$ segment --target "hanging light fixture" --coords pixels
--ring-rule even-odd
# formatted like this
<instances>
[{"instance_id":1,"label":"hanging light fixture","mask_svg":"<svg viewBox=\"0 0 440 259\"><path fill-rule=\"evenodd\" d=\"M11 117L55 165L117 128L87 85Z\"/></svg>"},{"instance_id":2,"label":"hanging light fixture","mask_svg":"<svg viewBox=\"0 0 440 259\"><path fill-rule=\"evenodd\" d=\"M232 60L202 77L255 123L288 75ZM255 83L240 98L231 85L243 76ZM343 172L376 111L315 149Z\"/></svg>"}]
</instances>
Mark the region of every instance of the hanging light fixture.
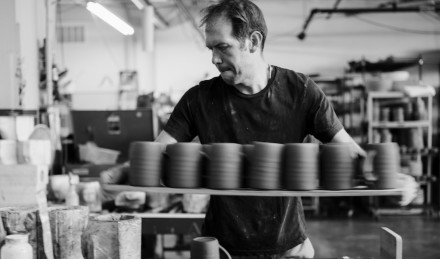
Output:
<instances>
[{"instance_id":1,"label":"hanging light fixture","mask_svg":"<svg viewBox=\"0 0 440 259\"><path fill-rule=\"evenodd\" d=\"M88 11L95 15L107 23L120 32L124 35L133 35L134 31L133 27L114 14L103 6L101 4L93 2L88 2L86 7Z\"/></svg>"}]
</instances>

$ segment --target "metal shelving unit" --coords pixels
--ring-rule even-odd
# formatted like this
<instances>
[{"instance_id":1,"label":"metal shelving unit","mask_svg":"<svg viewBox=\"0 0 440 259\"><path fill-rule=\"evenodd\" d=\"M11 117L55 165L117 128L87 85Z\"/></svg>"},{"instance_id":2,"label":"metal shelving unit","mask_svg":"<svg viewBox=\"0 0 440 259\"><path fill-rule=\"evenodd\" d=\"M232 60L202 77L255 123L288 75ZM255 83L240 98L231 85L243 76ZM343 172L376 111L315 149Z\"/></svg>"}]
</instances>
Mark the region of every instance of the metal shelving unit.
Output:
<instances>
[{"instance_id":1,"label":"metal shelving unit","mask_svg":"<svg viewBox=\"0 0 440 259\"><path fill-rule=\"evenodd\" d=\"M432 196L432 182L436 180L432 175L432 156L433 152L432 141L433 128L432 121L432 115L433 99L432 95L428 94L417 96L408 96L403 92L399 92L369 92L367 99L368 143L375 143L377 139L374 133L380 130L386 129L386 130L398 132L402 130L421 129L423 143L421 144L422 148L414 147L409 149L420 159L423 155L425 163L423 165L422 175L414 175L416 179L423 188L425 190L423 203L424 207L423 212L430 211ZM417 98L422 98L427 113L422 118L418 118L411 120L406 119L397 121L389 121L382 118L377 118L378 114L374 114L375 106L385 103L392 104L394 100L403 103L407 103L413 101ZM375 215L396 212L388 209L376 209ZM421 178L426 179L422 181L417 180ZM398 142L399 145L404 144Z\"/></svg>"}]
</instances>

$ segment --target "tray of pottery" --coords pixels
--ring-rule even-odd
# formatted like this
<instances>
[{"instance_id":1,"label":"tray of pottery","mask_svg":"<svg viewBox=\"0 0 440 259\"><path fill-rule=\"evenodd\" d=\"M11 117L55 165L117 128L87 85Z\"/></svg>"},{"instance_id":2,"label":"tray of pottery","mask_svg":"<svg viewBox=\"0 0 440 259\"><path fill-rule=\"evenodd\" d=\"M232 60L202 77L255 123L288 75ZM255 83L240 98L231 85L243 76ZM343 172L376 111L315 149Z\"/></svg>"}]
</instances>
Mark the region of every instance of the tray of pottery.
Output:
<instances>
[{"instance_id":1,"label":"tray of pottery","mask_svg":"<svg viewBox=\"0 0 440 259\"><path fill-rule=\"evenodd\" d=\"M139 191L153 193L164 193L187 194L202 194L215 195L238 196L286 196L309 197L330 197L353 196L397 196L402 194L402 189L398 188L388 189L372 189L366 186L356 186L351 189L339 190L327 190L321 189L298 191L294 191L281 189L277 190L260 190L243 188L239 189L233 189L223 190L203 188L187 188L157 187L143 187L126 185L104 184L103 189L110 191Z\"/></svg>"},{"instance_id":2,"label":"tray of pottery","mask_svg":"<svg viewBox=\"0 0 440 259\"><path fill-rule=\"evenodd\" d=\"M103 189L118 191L138 191L162 193L182 193L221 195L265 196L387 196L400 195L401 191L398 187L399 155L397 143L385 143L369 145L367 152L374 154L360 166L360 160L353 155L351 145L347 143L337 144L296 143L284 144L261 142L245 145L233 143L217 143L206 145L198 143L177 143L168 145L164 148L163 144L155 142L132 142L129 154L130 161L125 184L105 184ZM122 181L114 181L111 183L119 183ZM110 181L101 181L106 183Z\"/></svg>"}]
</instances>

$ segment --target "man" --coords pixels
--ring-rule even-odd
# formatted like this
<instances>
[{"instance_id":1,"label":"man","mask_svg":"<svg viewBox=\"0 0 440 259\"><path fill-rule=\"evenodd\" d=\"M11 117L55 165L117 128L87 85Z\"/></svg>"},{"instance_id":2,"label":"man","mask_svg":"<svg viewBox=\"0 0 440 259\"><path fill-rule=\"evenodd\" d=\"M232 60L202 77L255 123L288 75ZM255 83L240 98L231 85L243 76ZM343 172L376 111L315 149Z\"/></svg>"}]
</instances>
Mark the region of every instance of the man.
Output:
<instances>
[{"instance_id":1,"label":"man","mask_svg":"<svg viewBox=\"0 0 440 259\"><path fill-rule=\"evenodd\" d=\"M307 135L312 135L323 142L346 142L353 143L353 151L364 156L363 151L344 130L331 105L317 85L305 75L266 63L263 57L263 51L267 33L267 29L262 12L255 4L248 0L226 0L205 8L201 25L205 25L206 45L212 52L212 62L220 72L220 76L204 81L187 91L176 106L163 130L158 136L157 141L167 144L178 142L188 142L197 136L201 143L232 142L246 144L256 141L279 143L287 143L302 142ZM305 232L305 222L301 200L296 197L251 197L213 196L210 201L202 234L216 237L222 245L234 256L263 256L264 258L290 256L314 257L314 249Z\"/></svg>"},{"instance_id":2,"label":"man","mask_svg":"<svg viewBox=\"0 0 440 259\"><path fill-rule=\"evenodd\" d=\"M303 142L305 138L311 135L323 142L352 142L353 154L367 155L346 132L335 114L331 105L317 85L306 75L265 63L263 56L264 45L267 35L267 28L261 10L249 0L225 0L206 8L202 23L205 27L206 45L212 52L212 62L220 72L220 76L201 82L186 92L174 109L166 125L156 140L165 144L191 141L197 136L201 143L232 142L246 144L256 141L279 143ZM296 197L255 197L211 196L202 235L216 237L223 246L236 258L245 257L276 258L288 256L306 257L310 258L314 256L314 249L305 232L305 221L301 200ZM101 182L109 184L120 183L124 170L117 169L105 171L101 174ZM404 180L402 185L406 190L401 205L407 204L413 199L417 189L413 181ZM131 204L129 192L123 192L120 198Z\"/></svg>"}]
</instances>

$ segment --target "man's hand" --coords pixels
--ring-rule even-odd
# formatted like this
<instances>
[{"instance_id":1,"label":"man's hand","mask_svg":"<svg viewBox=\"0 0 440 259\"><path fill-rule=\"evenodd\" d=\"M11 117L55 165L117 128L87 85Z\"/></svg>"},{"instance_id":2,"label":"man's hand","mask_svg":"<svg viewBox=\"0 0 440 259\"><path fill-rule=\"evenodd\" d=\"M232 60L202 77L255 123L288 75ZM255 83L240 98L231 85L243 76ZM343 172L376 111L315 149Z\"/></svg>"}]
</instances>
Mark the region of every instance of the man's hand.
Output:
<instances>
[{"instance_id":1,"label":"man's hand","mask_svg":"<svg viewBox=\"0 0 440 259\"><path fill-rule=\"evenodd\" d=\"M363 157L367 157L367 155L366 151L359 146L356 142L345 130L346 129L341 129L333 138L331 141L331 142L336 143L351 143L351 153L353 158L357 158L359 156Z\"/></svg>"},{"instance_id":2,"label":"man's hand","mask_svg":"<svg viewBox=\"0 0 440 259\"><path fill-rule=\"evenodd\" d=\"M397 178L398 183L397 186L402 189L402 195L399 201L398 202L400 206L405 206L411 203L417 196L417 194L420 188L419 184L418 184L414 178L414 177L405 174L399 173L398 174L398 180Z\"/></svg>"},{"instance_id":3,"label":"man's hand","mask_svg":"<svg viewBox=\"0 0 440 259\"><path fill-rule=\"evenodd\" d=\"M417 196L420 186L412 176L401 173L397 173L397 188L401 190L401 195L399 196L390 196L389 199L392 203L397 204L403 207L409 205Z\"/></svg>"}]
</instances>

